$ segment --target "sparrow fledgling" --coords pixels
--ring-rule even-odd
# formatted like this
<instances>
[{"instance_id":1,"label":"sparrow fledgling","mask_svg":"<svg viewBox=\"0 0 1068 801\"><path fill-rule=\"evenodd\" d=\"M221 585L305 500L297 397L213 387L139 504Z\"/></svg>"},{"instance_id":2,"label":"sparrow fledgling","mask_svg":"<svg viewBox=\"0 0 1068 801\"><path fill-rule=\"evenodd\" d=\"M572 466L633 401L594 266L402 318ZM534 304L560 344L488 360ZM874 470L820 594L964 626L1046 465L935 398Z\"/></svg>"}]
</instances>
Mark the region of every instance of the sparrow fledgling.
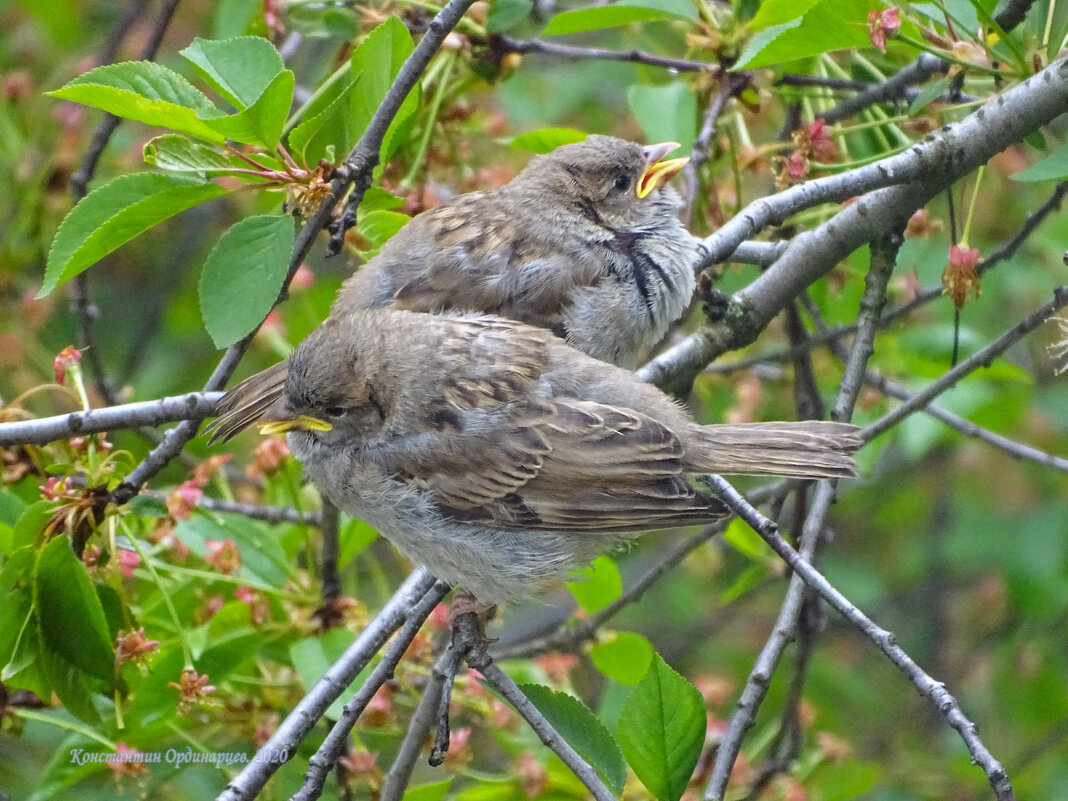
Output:
<instances>
[{"instance_id":1,"label":"sparrow fledgling","mask_svg":"<svg viewBox=\"0 0 1068 801\"><path fill-rule=\"evenodd\" d=\"M566 145L536 158L510 182L495 190L462 195L445 204L418 215L343 285L332 313L383 306L423 312L479 311L549 329L591 357L634 369L640 348L657 343L689 307L695 287L694 268L700 254L700 243L678 221L679 195L663 184L685 165L687 158L661 160L679 145L666 143L645 147L613 137L592 136L580 143Z\"/></svg>"},{"instance_id":2,"label":"sparrow fledgling","mask_svg":"<svg viewBox=\"0 0 1068 801\"><path fill-rule=\"evenodd\" d=\"M213 439L228 438L259 419L264 433L288 432L289 446L322 492L336 505L373 526L409 558L488 605L532 593L619 541L642 531L707 522L728 514L723 502L696 489L688 476L711 472L823 477L854 476L852 454L862 443L855 425L819 421L700 426L667 396L625 370L588 357L546 331L499 318L451 313L441 316L380 309L335 313L303 342L289 360L283 387L268 370L241 383L220 401Z\"/></svg>"}]
</instances>

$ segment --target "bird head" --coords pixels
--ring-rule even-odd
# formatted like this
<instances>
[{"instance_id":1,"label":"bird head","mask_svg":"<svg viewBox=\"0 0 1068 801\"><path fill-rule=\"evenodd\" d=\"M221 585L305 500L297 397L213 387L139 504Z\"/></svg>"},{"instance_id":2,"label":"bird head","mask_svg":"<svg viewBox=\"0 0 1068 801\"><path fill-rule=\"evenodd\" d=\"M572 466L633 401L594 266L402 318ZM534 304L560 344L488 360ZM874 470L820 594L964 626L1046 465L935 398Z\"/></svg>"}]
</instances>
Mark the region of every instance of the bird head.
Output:
<instances>
[{"instance_id":1,"label":"bird head","mask_svg":"<svg viewBox=\"0 0 1068 801\"><path fill-rule=\"evenodd\" d=\"M359 352L360 348L354 337L357 328L331 317L305 339L289 359L244 381L224 396L217 407L218 417L209 428L212 434L211 441L230 438L251 425L258 424L261 434L276 435L297 431L310 432L316 439L327 443L347 439L366 439L381 427L385 414L380 393L376 394L371 382L371 371Z\"/></svg>"},{"instance_id":2,"label":"bird head","mask_svg":"<svg viewBox=\"0 0 1068 801\"><path fill-rule=\"evenodd\" d=\"M514 182L519 188L558 198L585 216L610 227L626 227L642 214L643 208L659 198L659 189L687 163L688 158L664 159L666 155L679 147L677 143L668 142L645 146L612 137L594 135L581 142L563 146L533 160Z\"/></svg>"}]
</instances>

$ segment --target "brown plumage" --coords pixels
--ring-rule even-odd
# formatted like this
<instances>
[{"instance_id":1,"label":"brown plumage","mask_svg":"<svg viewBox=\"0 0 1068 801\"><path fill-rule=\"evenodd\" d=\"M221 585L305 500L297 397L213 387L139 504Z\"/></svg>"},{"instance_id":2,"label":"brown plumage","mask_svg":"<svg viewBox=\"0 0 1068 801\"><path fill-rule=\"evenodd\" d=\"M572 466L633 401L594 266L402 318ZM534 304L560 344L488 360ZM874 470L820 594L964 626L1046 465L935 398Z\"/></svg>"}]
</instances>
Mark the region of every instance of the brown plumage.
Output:
<instances>
[{"instance_id":1,"label":"brown plumage","mask_svg":"<svg viewBox=\"0 0 1068 801\"><path fill-rule=\"evenodd\" d=\"M687 159L661 160L679 145L667 143L645 147L613 137L595 136L537 157L513 180L496 190L466 194L417 216L343 285L332 313L385 306L419 312L474 311L497 315L553 331L590 356L633 369L640 349L658 342L689 305L695 286L694 271L701 243L684 229L677 215L681 200L664 182L680 169Z\"/></svg>"},{"instance_id":2,"label":"brown plumage","mask_svg":"<svg viewBox=\"0 0 1068 801\"><path fill-rule=\"evenodd\" d=\"M527 593L587 561L618 538L647 530L710 521L728 513L721 501L697 490L690 478L706 472L734 472L811 477L853 476L852 454L861 444L856 426L818 421L740 425L699 426L671 399L627 371L587 357L545 331L489 316L435 315L372 309L333 316L302 343L289 362L284 392L278 393L275 377L255 376L232 390L220 404L215 437L229 437L251 423L250 409L264 409L269 431L289 431L290 446L321 490L338 506L370 523L408 556L488 603Z\"/></svg>"}]
</instances>

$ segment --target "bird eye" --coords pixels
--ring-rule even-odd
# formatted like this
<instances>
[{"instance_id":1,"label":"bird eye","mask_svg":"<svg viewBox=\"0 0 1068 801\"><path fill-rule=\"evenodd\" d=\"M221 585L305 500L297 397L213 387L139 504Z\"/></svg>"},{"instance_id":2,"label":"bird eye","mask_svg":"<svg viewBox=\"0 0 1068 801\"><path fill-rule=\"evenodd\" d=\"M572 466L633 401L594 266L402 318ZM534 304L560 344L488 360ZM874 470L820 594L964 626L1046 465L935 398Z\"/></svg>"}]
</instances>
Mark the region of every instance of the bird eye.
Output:
<instances>
[{"instance_id":1,"label":"bird eye","mask_svg":"<svg viewBox=\"0 0 1068 801\"><path fill-rule=\"evenodd\" d=\"M326 407L323 411L327 417L339 417L344 415L346 411L345 407L336 406Z\"/></svg>"},{"instance_id":2,"label":"bird eye","mask_svg":"<svg viewBox=\"0 0 1068 801\"><path fill-rule=\"evenodd\" d=\"M622 173L621 175L617 176L614 182L614 188L620 192L624 192L630 188L631 180L629 176Z\"/></svg>"}]
</instances>

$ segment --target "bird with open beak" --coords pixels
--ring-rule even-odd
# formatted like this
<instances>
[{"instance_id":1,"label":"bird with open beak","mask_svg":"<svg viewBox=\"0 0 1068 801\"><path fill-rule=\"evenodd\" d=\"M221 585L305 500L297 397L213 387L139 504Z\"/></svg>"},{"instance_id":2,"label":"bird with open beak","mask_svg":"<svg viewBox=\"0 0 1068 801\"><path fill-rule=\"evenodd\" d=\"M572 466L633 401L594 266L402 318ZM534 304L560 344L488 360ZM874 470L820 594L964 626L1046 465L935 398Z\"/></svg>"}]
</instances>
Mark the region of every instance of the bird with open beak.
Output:
<instances>
[{"instance_id":1,"label":"bird with open beak","mask_svg":"<svg viewBox=\"0 0 1068 801\"><path fill-rule=\"evenodd\" d=\"M633 369L641 348L658 342L689 306L695 286L694 271L701 243L687 232L677 217L681 200L665 183L685 165L688 158L664 159L679 146L675 142L643 146L612 137L592 136L582 142L566 145L536 158L509 183L493 191L466 194L416 217L369 262L344 283L333 311L386 306L431 313L453 310L486 312L551 330L576 348L597 359Z\"/></svg>"},{"instance_id":2,"label":"bird with open beak","mask_svg":"<svg viewBox=\"0 0 1068 801\"><path fill-rule=\"evenodd\" d=\"M640 350L659 341L688 308L695 288L695 268L702 246L682 225L677 215L682 199L665 183L686 165L687 158L664 159L679 146L671 142L645 146L608 136L591 136L583 142L566 145L534 158L518 176L498 189L461 195L412 219L373 258L344 283L331 311L332 316L358 309L385 307L422 312L473 311L497 315L549 330L589 356L627 368L635 367ZM258 399L283 388L287 361L262 372L255 383L260 394L247 394L236 388L228 397L233 418L250 425L264 411Z\"/></svg>"}]
</instances>

